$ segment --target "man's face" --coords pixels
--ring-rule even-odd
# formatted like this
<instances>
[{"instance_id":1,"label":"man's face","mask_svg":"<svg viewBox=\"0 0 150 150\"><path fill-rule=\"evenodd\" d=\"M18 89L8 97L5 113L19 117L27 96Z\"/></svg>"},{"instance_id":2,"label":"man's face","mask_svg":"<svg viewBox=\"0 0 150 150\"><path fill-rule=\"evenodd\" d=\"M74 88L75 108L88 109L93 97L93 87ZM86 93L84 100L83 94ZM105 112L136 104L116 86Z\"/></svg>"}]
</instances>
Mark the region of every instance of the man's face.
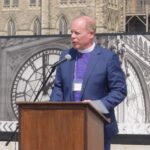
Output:
<instances>
[{"instance_id":1,"label":"man's face","mask_svg":"<svg viewBox=\"0 0 150 150\"><path fill-rule=\"evenodd\" d=\"M83 50L90 47L93 43L94 33L87 30L86 27L85 21L78 19L79 20L74 20L71 25L71 39L73 48L81 50Z\"/></svg>"}]
</instances>

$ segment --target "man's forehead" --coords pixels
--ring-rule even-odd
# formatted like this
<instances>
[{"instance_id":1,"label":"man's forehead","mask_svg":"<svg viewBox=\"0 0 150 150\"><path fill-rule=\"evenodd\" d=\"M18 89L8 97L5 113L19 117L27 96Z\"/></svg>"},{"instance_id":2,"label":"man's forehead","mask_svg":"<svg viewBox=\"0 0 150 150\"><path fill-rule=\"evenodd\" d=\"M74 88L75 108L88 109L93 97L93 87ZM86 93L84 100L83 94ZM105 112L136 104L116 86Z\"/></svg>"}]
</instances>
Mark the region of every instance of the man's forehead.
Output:
<instances>
[{"instance_id":1,"label":"man's forehead","mask_svg":"<svg viewBox=\"0 0 150 150\"><path fill-rule=\"evenodd\" d=\"M81 20L74 20L71 25L72 28L85 28L86 26L86 22L85 21L80 19Z\"/></svg>"}]
</instances>

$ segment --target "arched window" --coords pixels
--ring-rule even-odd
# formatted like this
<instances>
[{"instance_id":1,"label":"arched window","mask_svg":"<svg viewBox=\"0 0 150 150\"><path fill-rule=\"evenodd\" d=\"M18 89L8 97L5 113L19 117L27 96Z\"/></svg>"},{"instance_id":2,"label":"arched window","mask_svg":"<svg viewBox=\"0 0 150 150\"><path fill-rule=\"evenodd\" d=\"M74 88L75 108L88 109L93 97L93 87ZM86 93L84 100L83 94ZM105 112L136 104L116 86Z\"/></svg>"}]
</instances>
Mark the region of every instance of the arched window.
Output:
<instances>
[{"instance_id":1,"label":"arched window","mask_svg":"<svg viewBox=\"0 0 150 150\"><path fill-rule=\"evenodd\" d=\"M41 6L41 0L30 0L30 6Z\"/></svg>"},{"instance_id":2,"label":"arched window","mask_svg":"<svg viewBox=\"0 0 150 150\"><path fill-rule=\"evenodd\" d=\"M112 27L111 20L111 18L109 14L107 21L108 19L108 31L111 31Z\"/></svg>"},{"instance_id":3,"label":"arched window","mask_svg":"<svg viewBox=\"0 0 150 150\"><path fill-rule=\"evenodd\" d=\"M77 3L77 0L70 0L70 3Z\"/></svg>"},{"instance_id":4,"label":"arched window","mask_svg":"<svg viewBox=\"0 0 150 150\"><path fill-rule=\"evenodd\" d=\"M68 0L61 0L61 4L67 4Z\"/></svg>"},{"instance_id":5,"label":"arched window","mask_svg":"<svg viewBox=\"0 0 150 150\"><path fill-rule=\"evenodd\" d=\"M15 7L17 7L19 4L18 0L13 0L12 2L12 6Z\"/></svg>"},{"instance_id":6,"label":"arched window","mask_svg":"<svg viewBox=\"0 0 150 150\"><path fill-rule=\"evenodd\" d=\"M114 25L114 30L116 33L119 29L119 22L118 21L119 19L117 15L115 19L114 22L115 20Z\"/></svg>"},{"instance_id":7,"label":"arched window","mask_svg":"<svg viewBox=\"0 0 150 150\"><path fill-rule=\"evenodd\" d=\"M8 23L8 29L7 27L8 34L7 32L8 36L10 36L16 35L16 30L14 21L11 19L10 20Z\"/></svg>"},{"instance_id":8,"label":"arched window","mask_svg":"<svg viewBox=\"0 0 150 150\"><path fill-rule=\"evenodd\" d=\"M36 4L36 0L30 0L30 4L31 6L35 6Z\"/></svg>"},{"instance_id":9,"label":"arched window","mask_svg":"<svg viewBox=\"0 0 150 150\"><path fill-rule=\"evenodd\" d=\"M87 14L85 12L81 12L80 14L81 16L85 16Z\"/></svg>"},{"instance_id":10,"label":"arched window","mask_svg":"<svg viewBox=\"0 0 150 150\"><path fill-rule=\"evenodd\" d=\"M138 122L145 123L146 119L145 112L146 112L145 107L144 92L141 83L141 81L136 70L133 65L128 63L128 70L130 75L128 79L127 78L128 93L128 97L127 95L125 102L124 100L125 106L125 122L132 123L130 122L140 123Z\"/></svg>"},{"instance_id":11,"label":"arched window","mask_svg":"<svg viewBox=\"0 0 150 150\"><path fill-rule=\"evenodd\" d=\"M19 3L19 1L17 0L4 0L4 7L18 7Z\"/></svg>"},{"instance_id":12,"label":"arched window","mask_svg":"<svg viewBox=\"0 0 150 150\"><path fill-rule=\"evenodd\" d=\"M41 24L39 20L40 19L36 19L34 22L33 30L33 34L36 35L41 35Z\"/></svg>"},{"instance_id":13,"label":"arched window","mask_svg":"<svg viewBox=\"0 0 150 150\"><path fill-rule=\"evenodd\" d=\"M66 17L61 17L59 23L59 34L67 34L67 22L65 18Z\"/></svg>"},{"instance_id":14,"label":"arched window","mask_svg":"<svg viewBox=\"0 0 150 150\"><path fill-rule=\"evenodd\" d=\"M79 0L79 3L86 3L86 0Z\"/></svg>"},{"instance_id":15,"label":"arched window","mask_svg":"<svg viewBox=\"0 0 150 150\"><path fill-rule=\"evenodd\" d=\"M4 7L6 7L10 6L10 0L4 0Z\"/></svg>"}]
</instances>

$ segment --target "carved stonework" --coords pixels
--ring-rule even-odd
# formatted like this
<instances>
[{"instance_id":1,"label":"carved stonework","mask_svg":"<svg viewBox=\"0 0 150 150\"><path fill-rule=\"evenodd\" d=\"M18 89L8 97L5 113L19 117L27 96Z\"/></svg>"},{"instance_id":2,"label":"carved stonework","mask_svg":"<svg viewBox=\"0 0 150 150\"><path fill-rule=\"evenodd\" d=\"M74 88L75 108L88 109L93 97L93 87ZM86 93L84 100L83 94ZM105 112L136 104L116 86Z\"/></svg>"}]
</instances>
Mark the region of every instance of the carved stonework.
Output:
<instances>
[{"instance_id":1,"label":"carved stonework","mask_svg":"<svg viewBox=\"0 0 150 150\"><path fill-rule=\"evenodd\" d=\"M144 65L141 65L141 67L143 71L143 75L147 84L148 83L150 82L150 68L146 68Z\"/></svg>"}]
</instances>

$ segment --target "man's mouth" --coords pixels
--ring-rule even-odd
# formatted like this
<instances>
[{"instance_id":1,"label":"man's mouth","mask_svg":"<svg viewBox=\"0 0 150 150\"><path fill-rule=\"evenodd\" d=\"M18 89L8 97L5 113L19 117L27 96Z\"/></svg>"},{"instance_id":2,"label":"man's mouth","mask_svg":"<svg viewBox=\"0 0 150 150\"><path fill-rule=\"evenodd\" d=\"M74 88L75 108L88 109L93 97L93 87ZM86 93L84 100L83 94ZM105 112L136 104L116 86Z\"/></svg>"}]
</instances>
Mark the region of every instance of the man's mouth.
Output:
<instances>
[{"instance_id":1,"label":"man's mouth","mask_svg":"<svg viewBox=\"0 0 150 150\"><path fill-rule=\"evenodd\" d=\"M73 45L76 45L78 43L76 42L72 42Z\"/></svg>"}]
</instances>

